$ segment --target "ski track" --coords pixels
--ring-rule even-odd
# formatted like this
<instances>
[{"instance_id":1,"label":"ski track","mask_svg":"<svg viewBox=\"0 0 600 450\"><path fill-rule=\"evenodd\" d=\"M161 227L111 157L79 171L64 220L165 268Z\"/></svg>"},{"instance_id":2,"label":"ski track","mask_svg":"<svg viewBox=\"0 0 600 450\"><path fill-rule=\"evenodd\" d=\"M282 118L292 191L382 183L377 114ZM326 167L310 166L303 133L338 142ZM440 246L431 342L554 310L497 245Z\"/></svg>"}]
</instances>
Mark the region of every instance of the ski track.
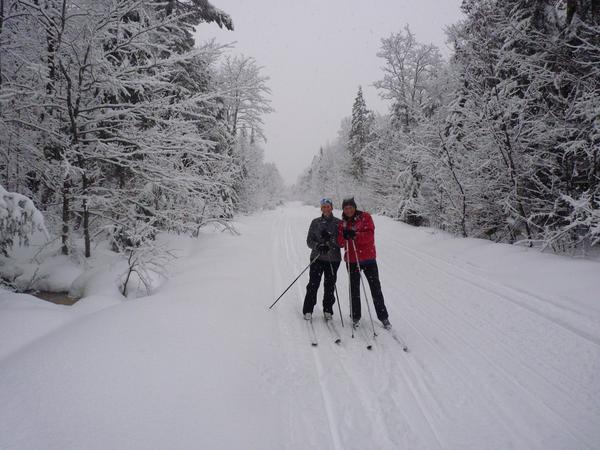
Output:
<instances>
[{"instance_id":1,"label":"ski track","mask_svg":"<svg viewBox=\"0 0 600 450\"><path fill-rule=\"evenodd\" d=\"M314 422L319 422L321 409L320 404L311 404L315 399L314 397L308 398L302 393L309 391L305 385L306 371L303 362L299 359L303 345L308 347L308 338L303 327L289 325L297 323L290 320L286 305L291 299L285 297L291 295L289 291L275 307L280 331L282 335L279 340L284 346L283 352L286 357L286 365L282 374L285 376L279 390L286 400L287 406L285 410L287 414L286 424L288 428L287 434L289 441L285 444L285 449L322 448L332 448L324 443L331 437L322 435ZM281 261L288 261L289 252L287 235L288 227L281 213L274 222L273 235L278 237L272 259L274 279L280 282L275 284L275 292L284 288L291 280L287 265L282 268Z\"/></svg>"},{"instance_id":2,"label":"ski track","mask_svg":"<svg viewBox=\"0 0 600 450\"><path fill-rule=\"evenodd\" d=\"M319 387L327 415L328 422L327 424L335 450L340 450L344 448L341 441L337 423L337 415L333 408L332 393L329 392L328 384L325 375L323 366L318 352L319 348L312 352L313 359L318 375L319 383ZM286 247L288 251L287 255L288 266L294 274L304 267L298 262L309 259L298 254L297 243L297 238L293 235L290 221L288 220L286 224ZM301 283L298 283L295 287L294 291L295 293L294 297L298 302L301 308L305 286ZM322 349L327 345L321 332L320 336L319 345ZM315 308L315 314L318 310L318 302Z\"/></svg>"},{"instance_id":3,"label":"ski track","mask_svg":"<svg viewBox=\"0 0 600 450\"><path fill-rule=\"evenodd\" d=\"M304 422L296 434L301 437L295 442L291 442L289 448L326 448L323 437L329 444L327 448L338 449L335 430L332 428L330 407L328 399L323 392L321 372L313 359L313 365L315 372L308 382L320 388L320 395L312 400L318 400L318 404L307 405L298 412L298 404L291 404L290 411L294 411L292 420L295 424L299 417L304 417ZM290 306L295 299L295 289L293 288L285 295L290 297L285 299L286 303L282 307L286 313L286 325L292 323L296 325L293 329L294 333L295 348L288 352L288 364L299 367L295 373L299 374L304 371L305 365L303 359L298 359L301 355L307 357L306 352L310 350L309 345L310 340L305 325L299 320L293 320L290 316ZM294 274L298 273L295 268L290 266L290 262L295 256L291 254L290 239L291 228L289 220L284 220L280 227L285 232L281 235L283 252L277 255L274 261L286 261L284 273L288 274ZM287 286L288 280L292 280L293 275L286 277L280 277L283 286ZM314 439L316 429L319 433L322 439ZM320 428L324 422L328 425L326 431ZM300 436L309 437L308 447L306 440ZM302 314L293 310L300 319ZM297 284L302 282L302 278L297 281ZM323 417L323 410L326 415ZM298 399L292 399L293 402ZM319 417L310 417L314 415Z\"/></svg>"},{"instance_id":4,"label":"ski track","mask_svg":"<svg viewBox=\"0 0 600 450\"><path fill-rule=\"evenodd\" d=\"M553 328L552 333L560 333L564 334L563 343L569 340L573 341L568 350L572 352L581 351L581 346L586 346L592 351L599 351L600 345L596 344L596 339L589 339L586 335L576 332L569 336L573 329L573 326L566 327L544 314L540 314L528 308L520 309L520 303L515 303L519 314L526 316L527 322L536 319L540 322L540 328ZM484 315L473 315L473 308L465 308L459 303L452 305L459 307L464 317L468 317L468 325L482 329L491 329L495 332L486 334L494 338L495 343L502 346L504 350L509 352L517 346L523 336L518 335L518 340L506 334L506 329L499 326L494 322L486 319ZM544 378L546 382L551 383L555 389L560 390L571 381L573 374L564 372L564 367L544 365L542 372L538 370L528 362L536 355L519 353L513 356L519 357L521 363ZM436 271L437 277L441 275L455 284L457 278L463 282L470 284L476 289L487 295L489 300L512 301L509 296L500 294L494 289L486 289L484 285L471 283L471 281L462 277L455 277L450 270L440 270L439 266L431 265ZM440 281L430 288L436 290L436 295L431 297L441 307L458 317L456 313L445 303L438 299L448 297L448 293L457 297L460 293L452 293L452 288L446 284L442 290ZM554 377L559 376L558 384L543 375L548 372L553 372ZM544 346L545 340L535 342L536 353ZM552 359L555 360L560 356L560 352L552 353ZM510 342L498 339L497 336L501 336ZM572 393L564 391L566 396ZM539 296L534 298L543 301ZM448 267L454 267L445 262ZM535 364L541 364L538 359ZM416 253L413 249L411 253Z\"/></svg>"},{"instance_id":5,"label":"ski track","mask_svg":"<svg viewBox=\"0 0 600 450\"><path fill-rule=\"evenodd\" d=\"M526 448L535 448L534 444L530 439L530 431L527 426L510 420L512 410L503 406L503 397L496 394L496 390L491 382L485 382L486 378L492 377L500 369L482 354L478 355L485 361L487 367L493 367L493 370L484 370L479 367L469 367L474 362L471 355L468 359L454 353L453 349L467 350L471 353L477 352L477 348L455 334L440 321L432 320L430 315L423 311L419 311L423 321L423 329L427 328L427 323L434 325L438 333L444 333L445 346L440 340L432 340L426 337L423 333L419 333L433 348L439 361L444 363L445 369L443 382L447 383L450 376L454 376L450 384L454 393L462 391L463 399L462 409L470 408L475 413L493 423L499 435L511 436L511 441L527 443ZM428 378L431 379L433 375L426 372L427 368L423 365L423 371L421 379L424 384L424 389L431 392L431 399L440 410L448 411L441 403L445 399L439 385L437 391L433 393L436 384L441 384L442 380L435 381L429 385L426 384ZM467 427L477 423L477 418L465 415L468 419L462 421ZM448 428L456 426L455 421L450 421ZM450 417L452 413L446 412L444 419ZM480 426L485 428L485 421ZM453 355L453 359L447 355Z\"/></svg>"},{"instance_id":6,"label":"ski track","mask_svg":"<svg viewBox=\"0 0 600 450\"><path fill-rule=\"evenodd\" d=\"M317 372L333 448L339 449L357 448L444 448L413 384L406 381L416 378L411 374L407 375L405 370L395 366L408 356L394 340L387 350L375 339L373 351L366 350L366 340L359 335L352 341L348 327L343 328L341 332L343 341L341 347L333 344L324 324L319 320L314 321L319 339L319 346L312 351ZM291 224L299 221L289 218L284 228L287 261L294 261L289 269L290 273L297 273L304 268L303 260L309 261L305 244L305 230L299 227L293 232ZM301 320L300 310L305 290L304 283L299 283L295 288L296 305L294 315ZM347 413L360 410L366 415L357 420ZM402 377L388 377L390 365L394 366L392 373L401 373ZM341 302L347 295L347 290L338 287ZM315 310L316 319L320 313L320 295ZM323 355L331 352L335 354L325 360ZM340 396L346 396L346 400L340 405ZM380 391L376 386L388 386ZM365 319L363 327L369 323ZM363 333L371 331L363 329Z\"/></svg>"},{"instance_id":7,"label":"ski track","mask_svg":"<svg viewBox=\"0 0 600 450\"><path fill-rule=\"evenodd\" d=\"M584 439L576 421L569 421L561 411L568 404L574 412L579 407L562 387L562 383L555 383L545 376L543 370L537 370L524 360L518 351L522 348L517 341L507 342L505 330L469 309L462 308L459 302L452 302L452 308L440 299L449 297L454 300L465 296L466 284L487 295L486 299L513 300L509 296L498 293L494 284L488 289L481 279L477 284L452 272L454 267L444 261L442 266L430 262L423 254L396 241L392 244L409 256L432 268L431 275L436 281L426 286L413 280L424 280L423 276L403 276L401 280L388 283L396 294L408 291L403 285L410 287L407 298L418 292L419 301L411 303L408 309L420 313L422 324L416 328L427 329L427 322L433 323L438 334L443 333L444 341L449 341L445 350L451 354L453 348L467 349L478 357L478 367L476 371L470 368L471 378L460 375L464 382L468 380L479 394L484 394L485 404L494 404L496 411L487 410L506 427L507 433L516 433L517 442L528 442L527 448L542 448L544 443L532 439L533 431L546 428L548 424L534 424L536 415L552 420L553 426L567 434L570 442L576 448L591 448L593 441ZM516 395L521 396L521 401L527 400L527 405L521 405L532 409L532 423L520 423L510 419L515 407L505 400ZM463 338L448 325L448 316L461 325L452 327L456 330L477 330L477 340ZM548 404L548 400L557 400L554 396L550 399L544 398L543 393L549 390L564 394L556 396L561 398L560 406ZM466 367L474 362L473 356L464 359L462 351L457 357L461 359ZM424 265L413 265L406 268L415 275ZM481 352L480 348L493 349L494 360ZM460 374L461 368L447 360L447 365ZM541 314L545 320L565 328L551 317ZM442 319L435 319L442 309L447 315ZM517 377L504 369L511 366L511 370L517 369ZM436 305L435 309L423 309L422 304ZM386 280L393 279L384 268ZM595 405L591 401L588 407L592 412ZM577 337L590 341L579 333L575 333ZM529 313L537 314L535 310L524 308ZM411 314L410 327L416 319ZM554 377L561 376L557 371L552 371ZM527 383L520 382L519 378L527 380ZM582 428L590 429L592 423ZM433 346L441 346L439 340ZM443 279L450 282L442 285Z\"/></svg>"},{"instance_id":8,"label":"ski track","mask_svg":"<svg viewBox=\"0 0 600 450\"><path fill-rule=\"evenodd\" d=\"M349 378L351 396L353 392L357 394L363 410L367 412L366 423L371 422L372 429L366 433L378 438L380 442L369 442L367 448L393 448L404 447L405 442L400 442L390 436L394 433L385 418L399 416L398 411L387 411L387 415L382 413L387 398L377 398L377 402L373 395L372 386L377 386L380 381L379 379L373 380L373 376L380 376L385 373L377 366L372 364L380 355L366 349L366 339L358 337L351 344L360 351L358 362L352 358L346 358L342 360L344 367L344 374ZM304 237L304 230L298 229L297 235L293 241L296 245L297 250ZM414 431L415 425L408 423L409 435L416 435L419 433ZM360 365L374 369L368 374L361 373ZM340 300L344 297L344 289L341 289ZM361 334L365 335L367 331L362 327ZM354 443L351 441L346 444L346 448ZM398 428L398 423L394 421L393 426ZM364 444L355 448L365 448ZM416 444L413 438L412 447ZM367 365L363 359L371 363ZM302 252L307 251L302 247ZM347 431L352 432L352 428Z\"/></svg>"},{"instance_id":9,"label":"ski track","mask_svg":"<svg viewBox=\"0 0 600 450\"><path fill-rule=\"evenodd\" d=\"M487 293L495 294L499 298L512 303L534 314L538 315L580 337L600 346L600 335L589 332L585 332L569 324L567 320L562 319L561 315L568 313L576 315L579 320L588 318L588 312L572 305L567 305L549 298L543 298L528 292L510 287L483 277L456 265L451 265L446 261L408 247L396 240L393 244L400 248L411 257L417 258L425 264L440 271L448 276L478 288ZM553 315L545 312L541 308L527 303L532 302L547 308L549 304L556 310ZM595 323L589 327L597 332L599 324ZM472 279L477 277L477 281Z\"/></svg>"}]
</instances>

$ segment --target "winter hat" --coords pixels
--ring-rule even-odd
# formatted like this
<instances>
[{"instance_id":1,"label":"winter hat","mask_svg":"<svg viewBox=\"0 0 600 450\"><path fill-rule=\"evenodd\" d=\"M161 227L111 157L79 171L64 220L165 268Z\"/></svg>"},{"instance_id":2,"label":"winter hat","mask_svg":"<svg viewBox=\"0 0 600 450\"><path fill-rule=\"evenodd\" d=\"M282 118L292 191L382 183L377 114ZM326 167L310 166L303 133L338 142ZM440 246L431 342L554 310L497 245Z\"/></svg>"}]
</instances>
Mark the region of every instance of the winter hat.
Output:
<instances>
[{"instance_id":1,"label":"winter hat","mask_svg":"<svg viewBox=\"0 0 600 450\"><path fill-rule=\"evenodd\" d=\"M329 204L333 209L333 204L331 199L327 198L322 198L320 201L320 205L322 206L326 204Z\"/></svg>"},{"instance_id":2,"label":"winter hat","mask_svg":"<svg viewBox=\"0 0 600 450\"><path fill-rule=\"evenodd\" d=\"M342 209L347 206L351 206L355 208L356 210L357 206L355 202L354 197L350 197L352 198L347 198L343 200L342 205Z\"/></svg>"}]
</instances>

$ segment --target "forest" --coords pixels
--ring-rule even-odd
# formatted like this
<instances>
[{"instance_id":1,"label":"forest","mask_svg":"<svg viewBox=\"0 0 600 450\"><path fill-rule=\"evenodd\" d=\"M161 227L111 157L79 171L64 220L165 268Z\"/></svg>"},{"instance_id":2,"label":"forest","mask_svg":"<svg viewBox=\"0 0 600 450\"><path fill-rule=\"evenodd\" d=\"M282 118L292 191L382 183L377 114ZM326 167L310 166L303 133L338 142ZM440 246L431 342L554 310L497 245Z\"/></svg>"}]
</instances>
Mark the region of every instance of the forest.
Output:
<instances>
[{"instance_id":1,"label":"forest","mask_svg":"<svg viewBox=\"0 0 600 450\"><path fill-rule=\"evenodd\" d=\"M381 79L374 82L382 97L390 100L390 113L381 116L368 109L359 86L350 116L343 120L336 141L321 148L295 187L308 202L324 195L340 199L353 193L364 208L410 224L431 226L465 237L476 237L576 254L586 253L600 242L600 4L597 0L533 1L465 0L461 6L465 19L447 29L447 38L453 54L445 61L437 47L419 42L408 27L382 39L378 56L382 61Z\"/></svg>"},{"instance_id":2,"label":"forest","mask_svg":"<svg viewBox=\"0 0 600 450\"><path fill-rule=\"evenodd\" d=\"M0 5L0 184L3 194L0 204L0 251L5 254L18 239L24 242L33 230L45 228L64 254L90 258L96 242L108 243L113 250L128 255L155 252L155 236L161 232L196 234L201 226L215 222L226 226L235 213L255 210L279 203L284 184L275 165L263 161L263 116L271 111L268 78L254 58L236 53L232 45L219 45L212 41L195 45L193 28L211 23L233 31L233 18L205 0L156 2L132 0L31 0L1 0ZM28 198L35 206L23 203Z\"/></svg>"},{"instance_id":3,"label":"forest","mask_svg":"<svg viewBox=\"0 0 600 450\"><path fill-rule=\"evenodd\" d=\"M212 223L235 233L230 221L237 215L275 207L292 195L314 205L320 197L342 198L354 195L361 208L413 225L431 227L464 237L475 237L576 255L587 254L600 243L600 1L596 0L491 0L462 2L463 19L445 30L452 54L445 59L437 46L420 42L408 25L381 40L377 55L382 63L380 78L372 83L391 107L385 115L368 109L360 86L333 142L323 146L290 191L275 165L264 160L264 117L272 112L268 72L255 58L237 52L234 44L219 44L214 40L195 42L194 29L209 25L234 30L233 17L206 0L153 2L134 0L1 0L0 11L0 251L6 259L17 244L26 244L36 231L45 236L47 250L85 262L98 247L122 254L128 262L127 281L134 271L150 286L151 273L169 264L169 250L157 242L160 233L197 236L201 228ZM15 275L4 271L3 279L10 287Z\"/></svg>"}]
</instances>

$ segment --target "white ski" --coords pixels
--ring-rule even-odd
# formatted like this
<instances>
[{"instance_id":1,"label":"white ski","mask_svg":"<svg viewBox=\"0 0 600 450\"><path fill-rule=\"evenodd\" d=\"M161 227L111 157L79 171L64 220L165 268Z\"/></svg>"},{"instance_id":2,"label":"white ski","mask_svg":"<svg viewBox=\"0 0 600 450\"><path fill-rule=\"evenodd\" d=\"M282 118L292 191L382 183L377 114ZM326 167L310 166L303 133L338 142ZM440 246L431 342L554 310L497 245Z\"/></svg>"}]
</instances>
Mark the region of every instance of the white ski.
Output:
<instances>
[{"instance_id":1,"label":"white ski","mask_svg":"<svg viewBox=\"0 0 600 450\"><path fill-rule=\"evenodd\" d=\"M331 335L334 340L334 343L339 344L341 343L341 337L334 324L332 319L329 320L325 319L325 323Z\"/></svg>"},{"instance_id":2,"label":"white ski","mask_svg":"<svg viewBox=\"0 0 600 450\"><path fill-rule=\"evenodd\" d=\"M367 343L366 348L370 351L373 347L374 341L374 337L370 336L370 332L363 327L359 326L354 327L354 324L353 326L355 330L359 330L359 333L362 334L362 335L366 342Z\"/></svg>"},{"instance_id":3,"label":"white ski","mask_svg":"<svg viewBox=\"0 0 600 450\"><path fill-rule=\"evenodd\" d=\"M311 345L316 347L318 344L317 338L312 319L304 321L307 323L307 328Z\"/></svg>"},{"instance_id":4,"label":"white ski","mask_svg":"<svg viewBox=\"0 0 600 450\"><path fill-rule=\"evenodd\" d=\"M404 352L408 352L409 350L407 345L403 339L395 332L393 328L389 328L389 329L384 328L385 331L389 333L396 342L401 345L402 349Z\"/></svg>"}]
</instances>

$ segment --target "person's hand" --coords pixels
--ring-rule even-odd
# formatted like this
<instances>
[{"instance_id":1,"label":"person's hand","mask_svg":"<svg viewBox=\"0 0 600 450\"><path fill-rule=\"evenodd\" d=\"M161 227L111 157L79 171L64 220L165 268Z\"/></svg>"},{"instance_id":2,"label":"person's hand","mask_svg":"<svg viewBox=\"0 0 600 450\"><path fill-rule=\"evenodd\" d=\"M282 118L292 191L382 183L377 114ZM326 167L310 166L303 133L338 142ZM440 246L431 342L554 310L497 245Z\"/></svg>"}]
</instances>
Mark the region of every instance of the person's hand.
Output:
<instances>
[{"instance_id":1,"label":"person's hand","mask_svg":"<svg viewBox=\"0 0 600 450\"><path fill-rule=\"evenodd\" d=\"M317 245L317 251L318 249L319 253L324 254L328 253L330 249L330 247L328 244L324 243L321 243Z\"/></svg>"},{"instance_id":2,"label":"person's hand","mask_svg":"<svg viewBox=\"0 0 600 450\"><path fill-rule=\"evenodd\" d=\"M344 229L343 231L343 235L344 239L348 240L352 240L354 239L356 235L356 231L351 229Z\"/></svg>"}]
</instances>

